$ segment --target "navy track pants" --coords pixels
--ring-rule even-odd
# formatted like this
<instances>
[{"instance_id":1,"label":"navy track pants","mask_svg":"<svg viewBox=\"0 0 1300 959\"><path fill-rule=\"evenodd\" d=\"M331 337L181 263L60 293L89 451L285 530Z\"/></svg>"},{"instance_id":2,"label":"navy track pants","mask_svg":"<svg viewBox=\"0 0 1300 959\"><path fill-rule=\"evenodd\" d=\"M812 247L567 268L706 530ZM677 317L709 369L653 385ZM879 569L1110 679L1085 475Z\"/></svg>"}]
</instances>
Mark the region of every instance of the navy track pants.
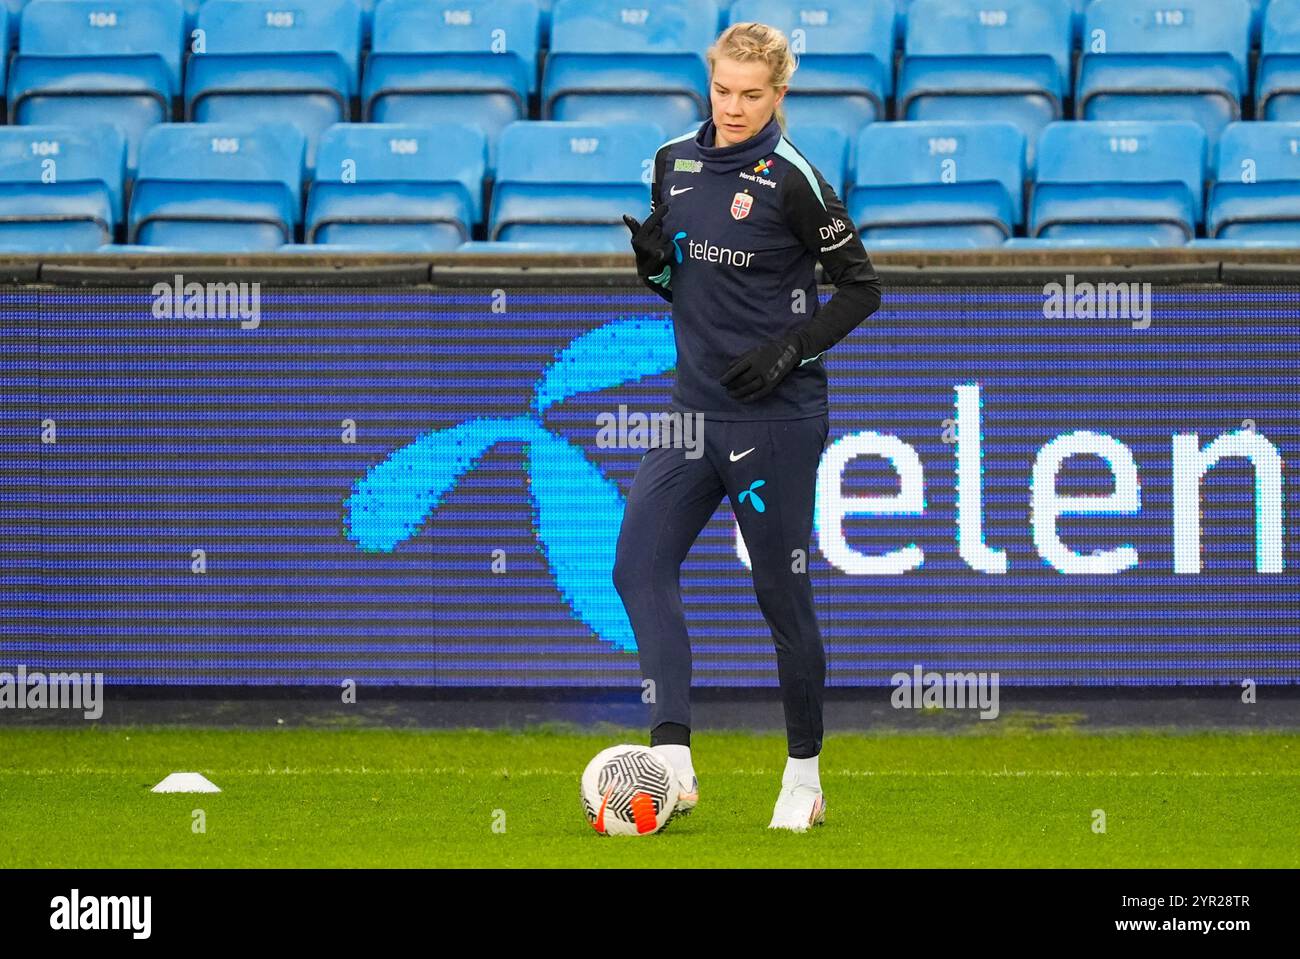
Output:
<instances>
[{"instance_id":1,"label":"navy track pants","mask_svg":"<svg viewBox=\"0 0 1300 959\"><path fill-rule=\"evenodd\" d=\"M702 457L689 458L687 448L653 447L642 458L627 502L620 531L613 577L636 636L643 679L654 681L650 731L665 722L689 728L692 657L679 584L680 568L689 550L725 495L729 499L751 561L754 590L774 641L786 723L789 756L805 759L820 754L823 734L824 646L815 613L808 564L818 464L829 434L829 415L796 420L704 421ZM794 551L802 550L802 564Z\"/></svg>"}]
</instances>

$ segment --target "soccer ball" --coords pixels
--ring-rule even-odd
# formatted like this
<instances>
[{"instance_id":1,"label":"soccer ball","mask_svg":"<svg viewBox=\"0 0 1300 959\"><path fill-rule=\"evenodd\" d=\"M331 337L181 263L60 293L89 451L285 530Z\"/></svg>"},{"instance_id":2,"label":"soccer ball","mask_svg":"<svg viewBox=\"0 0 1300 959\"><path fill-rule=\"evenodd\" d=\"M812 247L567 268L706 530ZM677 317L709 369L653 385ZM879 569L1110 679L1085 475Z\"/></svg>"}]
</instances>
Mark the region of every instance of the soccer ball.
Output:
<instances>
[{"instance_id":1,"label":"soccer ball","mask_svg":"<svg viewBox=\"0 0 1300 959\"><path fill-rule=\"evenodd\" d=\"M608 748L597 754L586 767L581 780L582 801L588 821L597 832L606 835L648 835L659 831L666 825L676 804L678 792L673 783L673 770L663 758L645 746L625 744Z\"/></svg>"}]
</instances>

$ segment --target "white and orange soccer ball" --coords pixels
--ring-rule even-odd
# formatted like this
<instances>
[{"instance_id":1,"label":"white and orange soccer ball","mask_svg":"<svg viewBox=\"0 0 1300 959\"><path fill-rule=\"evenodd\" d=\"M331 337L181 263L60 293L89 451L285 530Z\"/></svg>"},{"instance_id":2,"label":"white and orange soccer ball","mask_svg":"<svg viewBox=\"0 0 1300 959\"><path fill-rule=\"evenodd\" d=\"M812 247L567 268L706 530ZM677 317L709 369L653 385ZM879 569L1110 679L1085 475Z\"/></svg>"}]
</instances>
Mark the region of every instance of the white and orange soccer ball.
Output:
<instances>
[{"instance_id":1,"label":"white and orange soccer ball","mask_svg":"<svg viewBox=\"0 0 1300 959\"><path fill-rule=\"evenodd\" d=\"M678 795L671 767L663 758L645 746L625 744L607 748L596 755L587 766L581 780L582 801L588 821L597 832L603 835L650 835L663 829L672 814Z\"/></svg>"}]
</instances>

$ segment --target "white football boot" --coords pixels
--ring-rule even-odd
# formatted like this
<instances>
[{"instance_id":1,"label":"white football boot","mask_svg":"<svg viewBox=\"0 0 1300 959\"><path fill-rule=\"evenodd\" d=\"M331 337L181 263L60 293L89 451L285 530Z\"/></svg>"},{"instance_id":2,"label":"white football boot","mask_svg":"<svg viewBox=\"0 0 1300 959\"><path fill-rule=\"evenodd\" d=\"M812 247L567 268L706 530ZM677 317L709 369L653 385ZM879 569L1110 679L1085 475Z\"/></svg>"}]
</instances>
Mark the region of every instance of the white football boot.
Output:
<instances>
[{"instance_id":1,"label":"white football boot","mask_svg":"<svg viewBox=\"0 0 1300 959\"><path fill-rule=\"evenodd\" d=\"M675 777L679 795L673 811L670 815L669 821L681 816L688 815L695 807L699 799L698 779L693 773L689 783L683 778Z\"/></svg>"},{"instance_id":2,"label":"white football boot","mask_svg":"<svg viewBox=\"0 0 1300 959\"><path fill-rule=\"evenodd\" d=\"M824 824L826 804L823 792L817 787L806 784L797 783L790 785L783 785L775 805L773 816L768 828L777 829L786 829L796 832L806 832L810 826Z\"/></svg>"}]
</instances>

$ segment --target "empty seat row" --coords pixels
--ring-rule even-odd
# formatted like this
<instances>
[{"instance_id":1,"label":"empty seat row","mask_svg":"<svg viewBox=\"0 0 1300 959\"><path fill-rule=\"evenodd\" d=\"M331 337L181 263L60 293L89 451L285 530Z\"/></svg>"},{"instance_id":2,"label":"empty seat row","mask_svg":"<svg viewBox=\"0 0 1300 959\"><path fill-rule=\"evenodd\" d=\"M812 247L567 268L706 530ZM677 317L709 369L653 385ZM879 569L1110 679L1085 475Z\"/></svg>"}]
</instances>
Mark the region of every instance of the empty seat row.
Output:
<instances>
[{"instance_id":1,"label":"empty seat row","mask_svg":"<svg viewBox=\"0 0 1300 959\"><path fill-rule=\"evenodd\" d=\"M0 5L7 11L11 42L14 46L19 38L23 11L37 0L0 0ZM185 14L187 26L192 27L196 21L199 9L207 0L171 0L181 7ZM354 0L362 12L363 20L368 32L376 0ZM104 13L121 12L122 7L106 6L100 4L100 11ZM550 0L537 0L543 11L549 12ZM130 5L135 0L124 0Z\"/></svg>"},{"instance_id":2,"label":"empty seat row","mask_svg":"<svg viewBox=\"0 0 1300 959\"><path fill-rule=\"evenodd\" d=\"M308 242L379 250L432 251L454 249L470 239L475 225L484 223L485 139L481 131L465 125L341 124L329 128L321 138L317 175L303 205L305 138L293 125L159 124L145 134L128 207L124 209L125 151L123 134L109 126L60 127L40 126L0 129L0 247L10 251L69 252L94 250L117 239L121 222L127 243L176 249L238 252L275 249L302 237ZM647 163L665 136L655 125L521 122L508 126L501 139L506 150L493 187L488 236L510 242L567 242L578 239L589 248L623 251L628 240L620 215L649 205Z\"/></svg>"},{"instance_id":3,"label":"empty seat row","mask_svg":"<svg viewBox=\"0 0 1300 959\"><path fill-rule=\"evenodd\" d=\"M1172 245L1193 240L1202 225L1207 238L1300 242L1300 123L1266 121L1229 124L1214 152L1199 125L1185 121L1077 121L1049 123L1039 138L1037 167L1029 176L1022 135L1014 125L999 122L921 121L872 125L862 132L847 198L848 211L869 243L879 246L934 247L999 245L1022 230L1028 238L1115 245Z\"/></svg>"},{"instance_id":4,"label":"empty seat row","mask_svg":"<svg viewBox=\"0 0 1300 959\"><path fill-rule=\"evenodd\" d=\"M901 37L908 31L908 12L917 0L894 0L895 12L895 32ZM1055 3L1069 8L1072 12L1076 34L1082 26L1083 12L1092 0L1050 0ZM1252 37L1257 42L1263 15L1269 4L1269 0L1249 0L1252 13ZM544 46L550 33L551 11L554 0L534 0L541 19ZM15 37L21 12L31 0L4 0L0 4L6 7ZM720 16L717 26L720 30L735 18L731 16L731 8L736 0L717 0L716 7ZM369 35L376 0L356 0L363 12L363 23ZM195 20L199 9L207 0L175 0L184 6L190 24ZM916 29L930 29L921 17Z\"/></svg>"},{"instance_id":5,"label":"empty seat row","mask_svg":"<svg viewBox=\"0 0 1300 959\"><path fill-rule=\"evenodd\" d=\"M326 127L351 118L357 100L364 118L380 122L474 122L493 138L507 123L529 115L529 99L537 90L539 7L531 0L381 0L374 14L372 47L362 82L363 17L357 0L320 0L289 10L278 0L204 0L190 33L179 0L140 0L109 10L98 0L32 0L23 12L19 48L13 59L7 93L11 124L113 122L126 132L129 169L135 169L138 145L147 127L181 116L172 103L181 101L184 118L199 122L291 122L308 138L308 166L314 162L315 140ZM574 35L572 47L588 47L586 9L594 1L613 12L607 0L560 0L575 9L559 39ZM686 7L683 0L667 0L669 21ZM556 49L557 69L563 64L562 51ZM657 9L652 27L659 31Z\"/></svg>"},{"instance_id":6,"label":"empty seat row","mask_svg":"<svg viewBox=\"0 0 1300 959\"><path fill-rule=\"evenodd\" d=\"M1275 120L1300 120L1300 0L1272 0L1263 16L1263 35L1254 87L1249 84L1252 27L1264 7L1244 0L1194 0L1174 6L1161 0L1095 0L1083 9L1081 46L1075 63L1071 9L1050 0L1009 0L992 5L976 0L911 0L909 27L892 89L888 43L864 50L868 4L857 7L857 23L837 12L816 29L800 20L804 13L776 0L740 0L732 11L756 14L788 30L798 29L810 37L786 103L791 121L838 125L853 137L863 124L883 117L885 100L893 96L895 117L910 120L998 119L1016 123L1032 146L1045 125L1071 115L1080 119L1183 119L1198 123L1213 143L1226 124L1243 118L1242 103L1253 96L1256 118ZM845 51L857 49L877 66L846 68ZM879 33L883 12L871 27Z\"/></svg>"},{"instance_id":7,"label":"empty seat row","mask_svg":"<svg viewBox=\"0 0 1300 959\"><path fill-rule=\"evenodd\" d=\"M278 248L302 238L308 243L377 250L434 251L455 249L480 233L492 241L623 252L629 240L620 216L648 206L647 162L665 138L654 125L532 121L510 124L504 132L502 162L485 203L485 137L466 125L339 124L322 136L317 174L303 205L305 137L291 125L163 124L146 134L128 210L125 206L123 136L108 126L0 129L0 245L9 250L91 250L114 240L125 213L124 237L135 245L233 252ZM870 125L860 136L857 161L840 190L865 242L874 247L996 246L1011 238L1110 245L1182 244L1199 235L1234 241L1300 242L1300 123L1258 122L1230 124L1214 156L1200 127L1185 121L1075 121L1050 124L1040 137L1038 168L1029 174L1023 135L1014 125L997 121L907 121ZM837 173L809 148L815 166Z\"/></svg>"},{"instance_id":8,"label":"empty seat row","mask_svg":"<svg viewBox=\"0 0 1300 959\"><path fill-rule=\"evenodd\" d=\"M556 0L544 69L540 70L540 7L532 0L380 0L374 7L370 54L363 59L364 13L359 0L317 0L290 10L279 0L203 0L190 30L181 0L137 0L109 9L99 0L31 0L23 10L20 43L8 77L9 118L14 123L114 122L126 132L130 170L145 128L169 120L295 123L307 139L309 168L320 131L355 114L372 122L473 122L489 137L489 170L495 167L497 137L506 124L527 117L535 97L541 118L591 121L650 120L671 131L704 118L709 104L704 51L715 37L719 11L713 0L667 0L637 9L617 0ZM783 0L735 0L727 14L731 21L762 20L785 29L801 58L785 108L793 123L837 126L854 142L862 126L887 117L891 101L899 119L940 120L979 116L1015 122L1033 145L1043 126L1072 112L1083 119L1187 119L1200 124L1213 142L1251 93L1249 51L1257 5L1239 0L1095 0L1083 10L1083 36L1076 76L1073 37L1079 6L1067 0L911 0L905 7L909 24L899 66L895 71L896 0L825 0L811 9ZM1300 120L1300 0L1272 0L1264 17L1263 40L1253 94L1258 117Z\"/></svg>"}]
</instances>

